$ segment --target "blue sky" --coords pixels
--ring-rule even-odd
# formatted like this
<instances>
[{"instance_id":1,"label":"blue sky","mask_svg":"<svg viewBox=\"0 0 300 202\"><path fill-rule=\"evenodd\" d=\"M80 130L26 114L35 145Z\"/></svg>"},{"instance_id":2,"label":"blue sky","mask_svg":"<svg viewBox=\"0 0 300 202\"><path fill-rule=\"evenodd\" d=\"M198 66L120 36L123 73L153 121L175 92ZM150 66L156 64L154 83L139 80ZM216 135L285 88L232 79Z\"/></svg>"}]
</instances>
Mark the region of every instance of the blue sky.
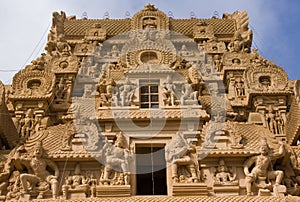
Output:
<instances>
[{"instance_id":1,"label":"blue sky","mask_svg":"<svg viewBox=\"0 0 300 202\"><path fill-rule=\"evenodd\" d=\"M281 0L274 1L274 0L211 0L147 0L75 0L11 0L0 2L0 22L1 26L0 37L0 52L1 56L0 65L0 79L4 84L11 83L13 75L32 60L37 57L43 52L49 28L51 26L52 14L53 11L65 11L67 16L74 15L80 19L85 11L89 18L102 18L105 12L109 13L110 18L124 18L126 11L130 12L131 16L149 3L153 4L165 13L172 11L174 18L189 18L191 12L194 12L197 18L211 18L216 10L221 18L223 13L232 13L237 10L241 11L246 10L249 16L250 26L254 33L254 40L253 47L257 47L259 51L265 58L273 61L278 65L284 68L291 80L300 79L299 60L300 62L300 38L300 27L298 26L300 19L300 1L296 0L285 1Z\"/></svg>"}]
</instances>

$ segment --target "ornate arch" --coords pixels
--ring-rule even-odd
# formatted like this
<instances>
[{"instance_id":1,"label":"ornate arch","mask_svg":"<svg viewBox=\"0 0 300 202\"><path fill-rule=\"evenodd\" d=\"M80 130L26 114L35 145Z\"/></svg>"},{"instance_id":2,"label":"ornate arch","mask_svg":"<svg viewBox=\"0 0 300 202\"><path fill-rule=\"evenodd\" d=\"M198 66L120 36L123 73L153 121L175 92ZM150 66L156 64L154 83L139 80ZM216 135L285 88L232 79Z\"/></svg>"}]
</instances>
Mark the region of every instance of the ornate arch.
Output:
<instances>
[{"instance_id":1,"label":"ornate arch","mask_svg":"<svg viewBox=\"0 0 300 202\"><path fill-rule=\"evenodd\" d=\"M166 14L154 7L154 5L148 4L140 11L135 14L132 18L131 25L131 29L134 30L144 29L149 27L150 28L160 29L167 30L169 29L169 19L166 15Z\"/></svg>"},{"instance_id":2,"label":"ornate arch","mask_svg":"<svg viewBox=\"0 0 300 202\"><path fill-rule=\"evenodd\" d=\"M12 98L43 98L50 97L55 83L55 76L52 72L48 71L31 70L27 68L19 72L14 76L12 86L13 91L11 97Z\"/></svg>"},{"instance_id":3,"label":"ornate arch","mask_svg":"<svg viewBox=\"0 0 300 202\"><path fill-rule=\"evenodd\" d=\"M270 91L268 92L277 91L284 91L286 88L288 84L288 78L286 73L282 68L277 66L271 62L267 62L266 64L262 65L255 65L248 68L245 71L246 84L247 88L252 90L253 91Z\"/></svg>"}]
</instances>

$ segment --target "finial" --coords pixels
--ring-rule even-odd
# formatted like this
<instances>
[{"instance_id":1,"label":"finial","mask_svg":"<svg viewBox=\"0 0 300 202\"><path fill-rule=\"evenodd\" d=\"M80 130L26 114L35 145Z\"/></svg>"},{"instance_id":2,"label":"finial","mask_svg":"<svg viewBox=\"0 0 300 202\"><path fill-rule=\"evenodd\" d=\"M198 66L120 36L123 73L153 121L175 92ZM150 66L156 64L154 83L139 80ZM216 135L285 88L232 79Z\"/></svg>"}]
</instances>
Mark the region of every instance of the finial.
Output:
<instances>
[{"instance_id":1,"label":"finial","mask_svg":"<svg viewBox=\"0 0 300 202\"><path fill-rule=\"evenodd\" d=\"M85 10L82 14L81 18L84 19L88 19L88 16L86 11Z\"/></svg>"},{"instance_id":2,"label":"finial","mask_svg":"<svg viewBox=\"0 0 300 202\"><path fill-rule=\"evenodd\" d=\"M190 13L190 18L196 18L196 16L194 12L192 10Z\"/></svg>"},{"instance_id":3,"label":"finial","mask_svg":"<svg viewBox=\"0 0 300 202\"><path fill-rule=\"evenodd\" d=\"M168 11L168 15L170 18L174 18L173 13L172 11Z\"/></svg>"},{"instance_id":4,"label":"finial","mask_svg":"<svg viewBox=\"0 0 300 202\"><path fill-rule=\"evenodd\" d=\"M107 10L104 14L103 18L105 19L109 19L110 18L109 13Z\"/></svg>"},{"instance_id":5,"label":"finial","mask_svg":"<svg viewBox=\"0 0 300 202\"><path fill-rule=\"evenodd\" d=\"M130 18L131 16L129 11L126 11L125 14L125 18Z\"/></svg>"}]
</instances>

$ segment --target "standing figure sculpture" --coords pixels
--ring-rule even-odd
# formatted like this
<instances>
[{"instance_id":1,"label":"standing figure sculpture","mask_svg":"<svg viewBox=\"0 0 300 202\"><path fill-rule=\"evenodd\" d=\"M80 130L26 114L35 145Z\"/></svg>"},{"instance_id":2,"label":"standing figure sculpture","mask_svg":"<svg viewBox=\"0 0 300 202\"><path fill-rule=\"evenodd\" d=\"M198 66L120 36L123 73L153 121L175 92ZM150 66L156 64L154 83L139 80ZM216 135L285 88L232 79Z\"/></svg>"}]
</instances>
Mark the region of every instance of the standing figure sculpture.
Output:
<instances>
[{"instance_id":1,"label":"standing figure sculpture","mask_svg":"<svg viewBox=\"0 0 300 202\"><path fill-rule=\"evenodd\" d=\"M261 145L259 149L260 153L260 155L254 156L247 160L244 165L244 172L246 176L246 187L247 195L251 195L251 192L252 184L256 184L258 188L266 189L270 189L272 185L271 183L266 184L266 181L275 180L275 186L280 185L281 182L284 176L284 175L283 171L279 170L273 170L272 165L272 161L276 160L284 155L284 147L283 143L279 143L281 144L278 152L274 152L273 154L270 154L270 149L266 141L266 139ZM254 166L251 171L249 169L253 166L254 164Z\"/></svg>"},{"instance_id":2,"label":"standing figure sculpture","mask_svg":"<svg viewBox=\"0 0 300 202\"><path fill-rule=\"evenodd\" d=\"M20 124L21 128L20 135L21 137L26 139L34 132L35 122L33 115L33 111L32 109L28 109L24 118L20 120Z\"/></svg>"},{"instance_id":3,"label":"standing figure sculpture","mask_svg":"<svg viewBox=\"0 0 300 202\"><path fill-rule=\"evenodd\" d=\"M195 146L190 144L182 137L182 133L181 132L177 132L177 136L172 142L167 145L165 149L166 153L166 158L167 162L171 163L172 169L172 178L174 183L183 182L184 180L182 179L187 179L187 182L198 182L199 180L199 174L198 176L199 167L196 150Z\"/></svg>"},{"instance_id":4,"label":"standing figure sculpture","mask_svg":"<svg viewBox=\"0 0 300 202\"><path fill-rule=\"evenodd\" d=\"M59 171L57 166L52 160L43 158L43 150L41 142L38 142L35 147L32 153L32 157L28 158L29 157L16 156L14 160L24 165L25 165L29 172L30 173L24 173L20 174L20 179L21 183L24 193L30 193L35 191L38 192L38 199L43 198L45 193L51 189L53 198L56 199L58 195L58 181L57 179L59 175ZM51 168L56 174L52 175L47 171L47 167Z\"/></svg>"},{"instance_id":5,"label":"standing figure sculpture","mask_svg":"<svg viewBox=\"0 0 300 202\"><path fill-rule=\"evenodd\" d=\"M166 81L163 85L163 96L164 96L163 100L165 105L174 106L175 104L176 99L175 92L176 88L174 84L172 82L170 77L168 75L167 78L167 83Z\"/></svg>"},{"instance_id":6,"label":"standing figure sculpture","mask_svg":"<svg viewBox=\"0 0 300 202\"><path fill-rule=\"evenodd\" d=\"M113 145L106 140L105 144L103 147L103 154L104 162L105 164L103 173L101 177L100 182L105 185L128 185L129 183L129 178L130 174L129 169L129 152L125 147L125 140L123 135L121 131L118 135L117 133L117 138L114 144L115 145Z\"/></svg>"},{"instance_id":7,"label":"standing figure sculpture","mask_svg":"<svg viewBox=\"0 0 300 202\"><path fill-rule=\"evenodd\" d=\"M130 82L129 78L127 77L125 80L124 84L119 88L120 92L121 106L128 106L133 102L135 90L136 90L136 85L134 83Z\"/></svg>"}]
</instances>

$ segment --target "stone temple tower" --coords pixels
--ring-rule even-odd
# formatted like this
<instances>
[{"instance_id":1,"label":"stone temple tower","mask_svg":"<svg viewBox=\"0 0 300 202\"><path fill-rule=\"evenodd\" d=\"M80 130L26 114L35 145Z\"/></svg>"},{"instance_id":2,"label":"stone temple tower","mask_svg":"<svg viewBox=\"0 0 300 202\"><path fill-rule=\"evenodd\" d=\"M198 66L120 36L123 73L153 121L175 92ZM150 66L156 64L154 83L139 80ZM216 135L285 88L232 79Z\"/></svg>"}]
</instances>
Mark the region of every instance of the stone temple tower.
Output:
<instances>
[{"instance_id":1,"label":"stone temple tower","mask_svg":"<svg viewBox=\"0 0 300 202\"><path fill-rule=\"evenodd\" d=\"M300 131L300 81L289 80L285 71L274 63L262 57L257 49L252 48L253 33L248 27L248 14L244 11L225 14L220 18L203 19L199 18L177 19L168 16L153 5L148 4L131 18L119 19L95 19L68 17L65 12L53 12L52 23L44 53L14 75L12 85L0 85L0 159L0 201L191 201L299 201L300 189L300 149L299 145Z\"/></svg>"}]
</instances>

